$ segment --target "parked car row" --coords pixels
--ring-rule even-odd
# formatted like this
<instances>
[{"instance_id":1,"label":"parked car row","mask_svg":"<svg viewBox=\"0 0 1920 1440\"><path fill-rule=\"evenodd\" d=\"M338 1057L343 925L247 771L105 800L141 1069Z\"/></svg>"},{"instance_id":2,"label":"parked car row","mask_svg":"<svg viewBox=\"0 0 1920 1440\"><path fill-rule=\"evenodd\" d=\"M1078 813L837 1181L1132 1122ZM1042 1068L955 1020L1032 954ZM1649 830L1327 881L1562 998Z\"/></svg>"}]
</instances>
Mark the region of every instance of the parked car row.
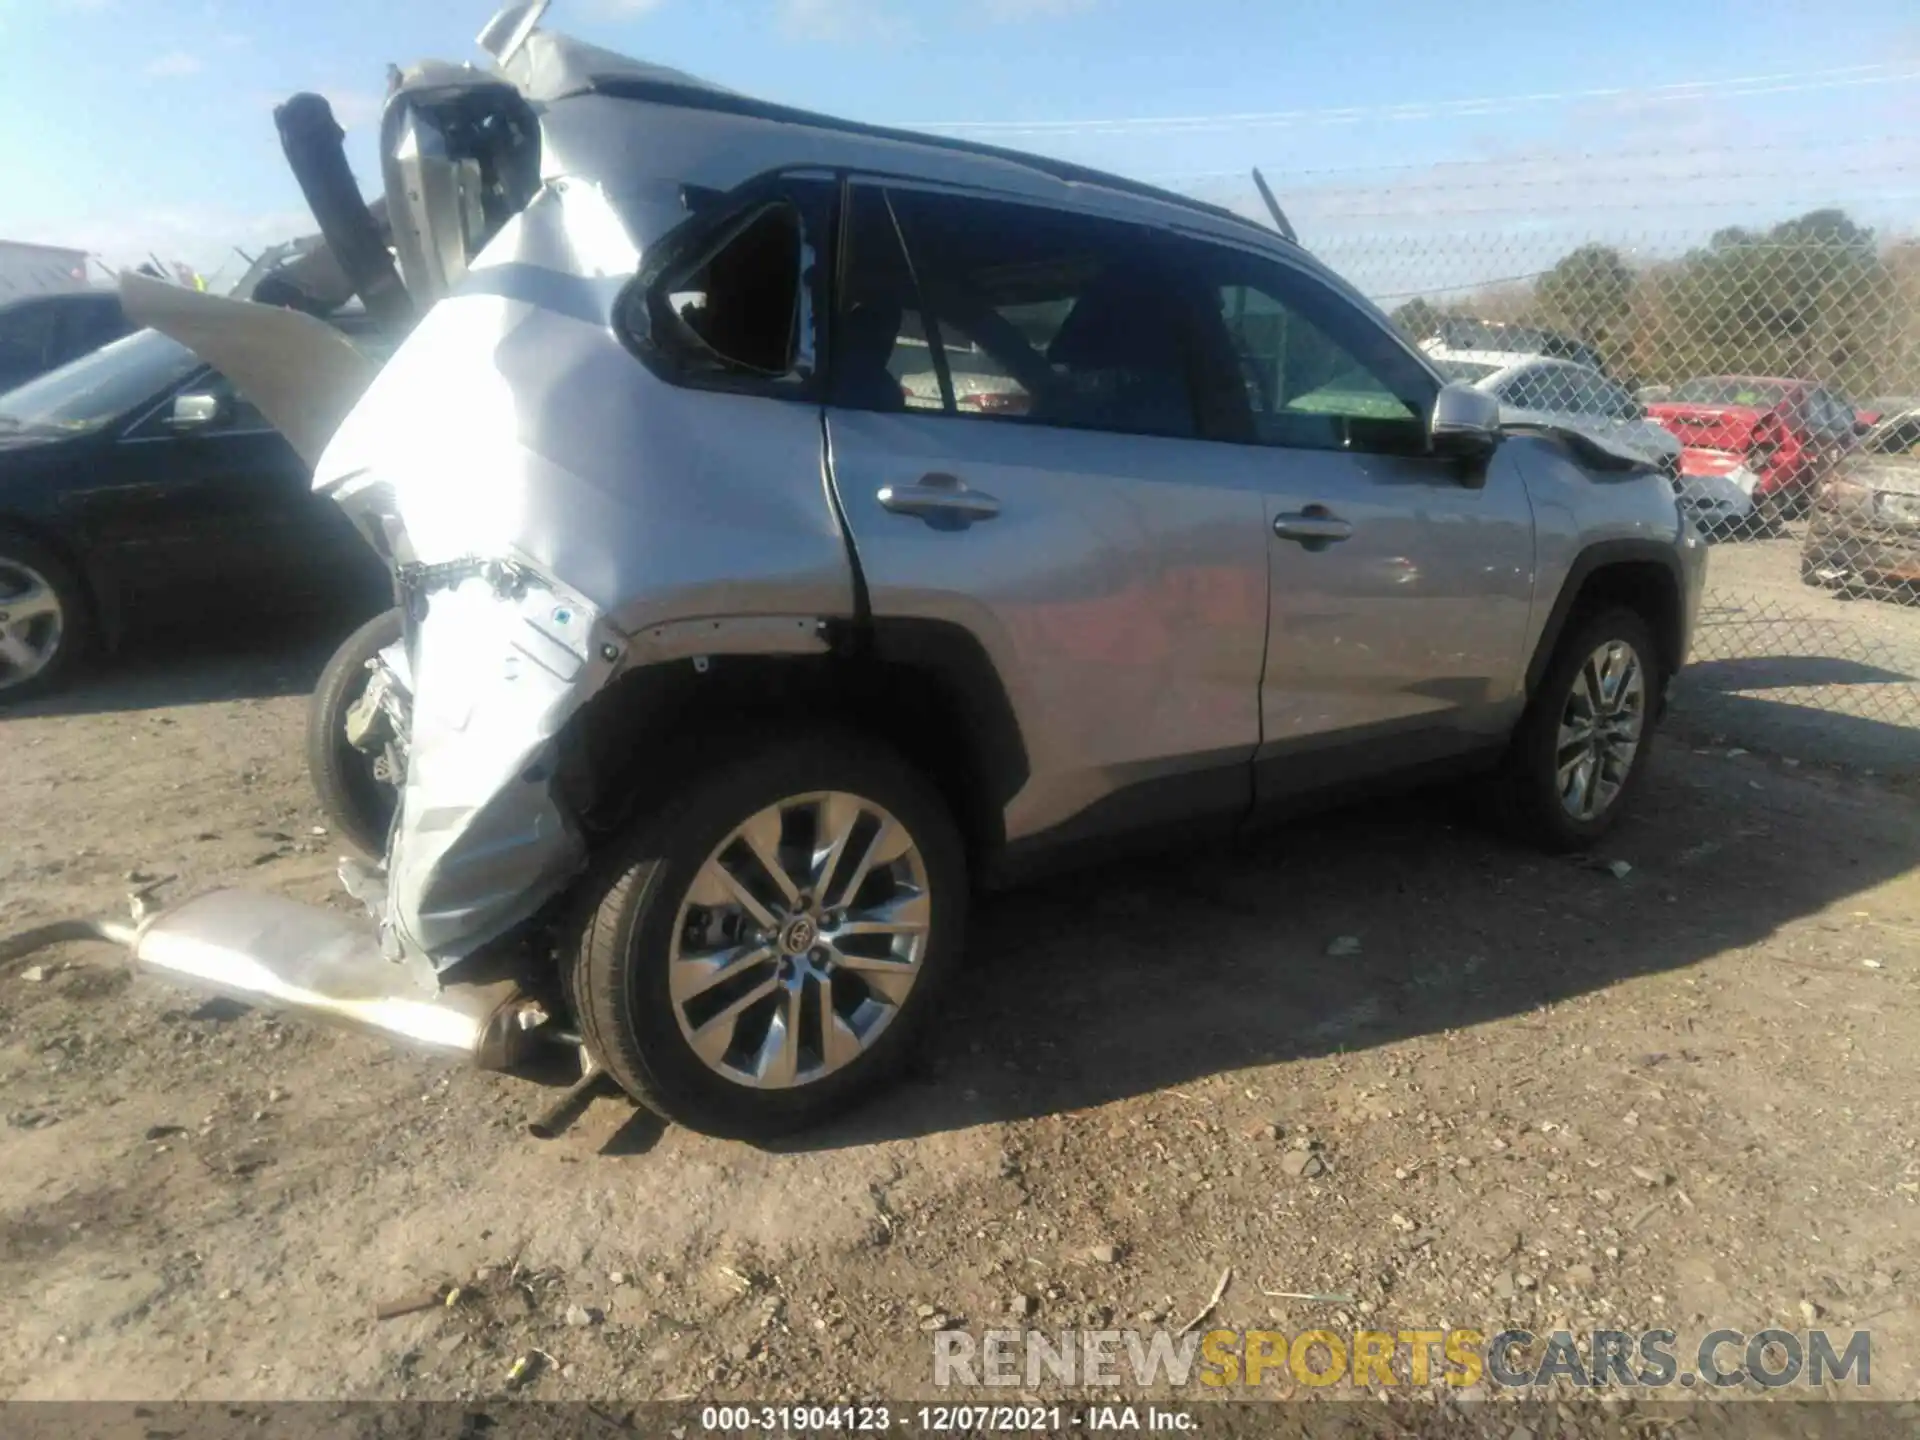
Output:
<instances>
[{"instance_id":1,"label":"parked car row","mask_svg":"<svg viewBox=\"0 0 1920 1440\"><path fill-rule=\"evenodd\" d=\"M1800 378L1708 376L1632 395L1602 372L1596 361L1500 351L1464 351L1450 337L1437 337L1421 347L1448 378L1471 383L1499 398L1505 423L1519 428L1549 422L1628 444L1669 475L1680 499L1702 531L1714 537L1775 530L1781 521L1805 515L1835 465L1862 445L1863 437L1920 410L1920 400L1887 396L1859 410L1830 389ZM1515 327L1482 326L1487 337L1538 336Z\"/></svg>"},{"instance_id":2,"label":"parked car row","mask_svg":"<svg viewBox=\"0 0 1920 1440\"><path fill-rule=\"evenodd\" d=\"M1676 434L1686 448L1735 456L1754 481L1751 493L1755 518L1769 523L1805 512L1819 478L1857 442L1855 410L1829 390L1807 381L1783 378L1718 376L1694 379L1676 388L1669 400L1648 405L1648 413Z\"/></svg>"}]
</instances>

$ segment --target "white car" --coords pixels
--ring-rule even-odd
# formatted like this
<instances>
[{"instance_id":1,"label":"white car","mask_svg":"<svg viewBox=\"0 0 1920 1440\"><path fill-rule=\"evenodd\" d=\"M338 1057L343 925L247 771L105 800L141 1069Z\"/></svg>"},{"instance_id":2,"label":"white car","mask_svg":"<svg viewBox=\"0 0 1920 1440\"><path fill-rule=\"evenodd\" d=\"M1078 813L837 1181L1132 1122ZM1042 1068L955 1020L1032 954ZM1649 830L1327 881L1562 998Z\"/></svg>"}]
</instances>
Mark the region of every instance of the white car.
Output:
<instances>
[{"instance_id":1,"label":"white car","mask_svg":"<svg viewBox=\"0 0 1920 1440\"><path fill-rule=\"evenodd\" d=\"M1760 479L1740 454L1718 450L1690 447L1681 452L1681 472L1676 489L1698 529L1711 537L1750 527L1757 511L1753 493Z\"/></svg>"}]
</instances>

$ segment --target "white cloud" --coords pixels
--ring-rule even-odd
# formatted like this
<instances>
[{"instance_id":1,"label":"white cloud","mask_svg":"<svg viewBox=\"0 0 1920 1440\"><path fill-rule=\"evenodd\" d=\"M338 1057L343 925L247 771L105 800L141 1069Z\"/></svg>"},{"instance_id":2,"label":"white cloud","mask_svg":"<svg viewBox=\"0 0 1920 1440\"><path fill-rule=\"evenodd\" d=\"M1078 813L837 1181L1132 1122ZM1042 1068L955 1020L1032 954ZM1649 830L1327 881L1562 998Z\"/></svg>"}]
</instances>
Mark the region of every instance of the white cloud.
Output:
<instances>
[{"instance_id":1,"label":"white cloud","mask_svg":"<svg viewBox=\"0 0 1920 1440\"><path fill-rule=\"evenodd\" d=\"M175 50L161 55L148 62L144 68L146 75L163 78L178 78L196 75L203 69L203 62L199 56L184 50Z\"/></svg>"}]
</instances>

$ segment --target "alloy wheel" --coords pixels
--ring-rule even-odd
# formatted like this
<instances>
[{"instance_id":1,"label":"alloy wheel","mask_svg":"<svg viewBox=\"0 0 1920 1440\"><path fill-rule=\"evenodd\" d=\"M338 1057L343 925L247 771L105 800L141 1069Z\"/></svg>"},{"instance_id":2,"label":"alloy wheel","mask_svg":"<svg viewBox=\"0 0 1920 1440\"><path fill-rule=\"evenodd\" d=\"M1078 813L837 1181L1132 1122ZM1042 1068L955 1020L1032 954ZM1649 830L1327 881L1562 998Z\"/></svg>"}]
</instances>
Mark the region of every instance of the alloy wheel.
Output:
<instances>
[{"instance_id":1,"label":"alloy wheel","mask_svg":"<svg viewBox=\"0 0 1920 1440\"><path fill-rule=\"evenodd\" d=\"M65 615L58 595L46 576L22 562L0 556L0 693L29 681L46 669L58 652L65 629Z\"/></svg>"},{"instance_id":2,"label":"alloy wheel","mask_svg":"<svg viewBox=\"0 0 1920 1440\"><path fill-rule=\"evenodd\" d=\"M716 847L697 873L680 907L669 952L669 991L682 1036L704 1064L733 1083L776 1090L811 1083L846 1067L869 1049L904 1005L919 975L928 944L932 902L924 859L907 829L884 808L850 793L831 791L792 796L754 814Z\"/></svg>"},{"instance_id":3,"label":"alloy wheel","mask_svg":"<svg viewBox=\"0 0 1920 1440\"><path fill-rule=\"evenodd\" d=\"M1577 671L1560 719L1556 757L1557 785L1562 806L1576 820L1593 821L1612 805L1627 781L1644 735L1647 710L1645 668L1633 646L1622 640L1609 640L1595 649Z\"/></svg>"}]
</instances>

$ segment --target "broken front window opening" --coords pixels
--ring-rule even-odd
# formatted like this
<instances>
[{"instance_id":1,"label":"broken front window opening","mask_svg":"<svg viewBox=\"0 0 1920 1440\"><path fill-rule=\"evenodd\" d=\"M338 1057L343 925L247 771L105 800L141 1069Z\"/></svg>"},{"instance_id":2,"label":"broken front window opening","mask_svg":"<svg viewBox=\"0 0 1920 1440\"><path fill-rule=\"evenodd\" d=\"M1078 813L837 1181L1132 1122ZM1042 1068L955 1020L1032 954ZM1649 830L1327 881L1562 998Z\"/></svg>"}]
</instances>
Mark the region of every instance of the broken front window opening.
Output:
<instances>
[{"instance_id":1,"label":"broken front window opening","mask_svg":"<svg viewBox=\"0 0 1920 1440\"><path fill-rule=\"evenodd\" d=\"M740 218L725 229L687 265L664 277L654 289L656 332L685 375L746 375L775 378L790 374L796 364L801 313L802 234L800 216L791 204L776 202Z\"/></svg>"}]
</instances>

